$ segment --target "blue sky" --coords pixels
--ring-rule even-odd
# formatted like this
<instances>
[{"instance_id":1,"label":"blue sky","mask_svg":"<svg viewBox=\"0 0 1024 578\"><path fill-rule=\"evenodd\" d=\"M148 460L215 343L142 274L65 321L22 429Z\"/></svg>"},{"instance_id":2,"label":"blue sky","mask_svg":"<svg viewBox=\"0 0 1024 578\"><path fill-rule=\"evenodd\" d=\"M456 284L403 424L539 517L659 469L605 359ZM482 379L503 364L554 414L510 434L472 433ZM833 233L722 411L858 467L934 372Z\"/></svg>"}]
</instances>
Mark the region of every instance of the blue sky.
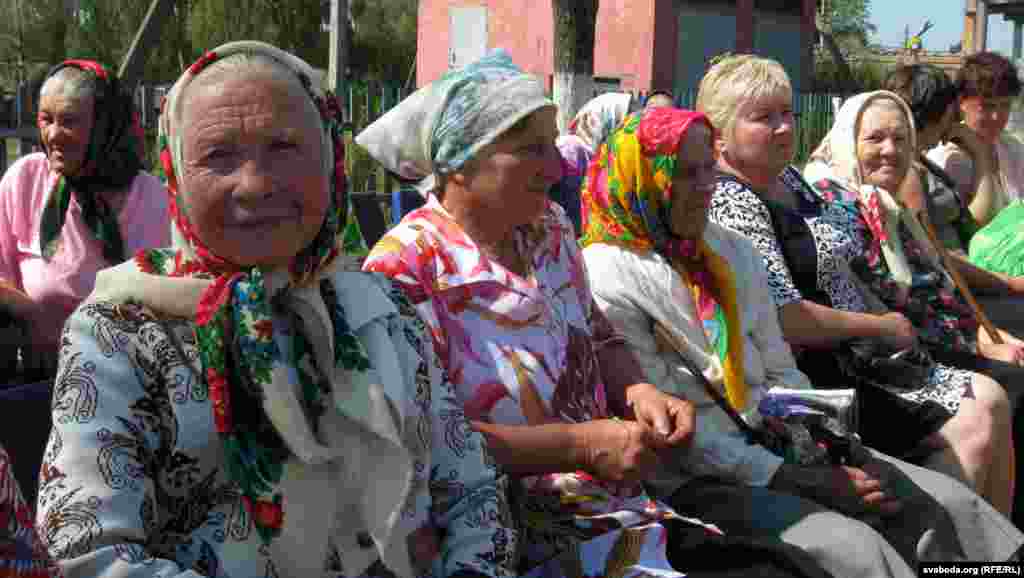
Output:
<instances>
[{"instance_id":1,"label":"blue sky","mask_svg":"<svg viewBox=\"0 0 1024 578\"><path fill-rule=\"evenodd\" d=\"M933 22L933 28L923 37L926 50L948 50L951 45L960 41L963 28L964 0L873 0L870 7L871 21L878 27L875 40L885 46L895 47L902 44L904 36L904 26L909 24L912 34L919 30L927 18ZM1010 56L1012 49L1012 23L1003 20L1001 15L989 16L988 48Z\"/></svg>"}]
</instances>

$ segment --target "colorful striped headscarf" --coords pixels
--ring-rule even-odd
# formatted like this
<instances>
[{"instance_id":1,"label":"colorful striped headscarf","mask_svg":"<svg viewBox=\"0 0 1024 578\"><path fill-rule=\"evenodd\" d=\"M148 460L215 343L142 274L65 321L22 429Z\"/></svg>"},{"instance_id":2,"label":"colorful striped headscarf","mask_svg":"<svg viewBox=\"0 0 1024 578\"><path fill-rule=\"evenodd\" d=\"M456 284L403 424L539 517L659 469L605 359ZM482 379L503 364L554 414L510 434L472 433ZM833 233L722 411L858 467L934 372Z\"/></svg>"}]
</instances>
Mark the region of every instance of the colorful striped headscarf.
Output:
<instances>
[{"instance_id":1,"label":"colorful striped headscarf","mask_svg":"<svg viewBox=\"0 0 1024 578\"><path fill-rule=\"evenodd\" d=\"M117 77L100 64L89 60L67 60L50 70L47 79L66 67L78 68L95 76L96 88L92 128L85 161L78 174L72 176L60 175L46 198L40 222L40 237L42 254L45 259L50 260L59 248L58 243L66 218L72 195L82 208L82 219L93 237L102 243L104 257L110 264L117 264L126 258L117 215L97 193L121 190L130 185L142 167L142 149L143 137L131 96L123 90Z\"/></svg>"},{"instance_id":2,"label":"colorful striped headscarf","mask_svg":"<svg viewBox=\"0 0 1024 578\"><path fill-rule=\"evenodd\" d=\"M239 484L260 536L268 543L281 528L283 497L267 494L282 477L284 463L290 453L306 464L317 465L333 459L338 449L320 444L309 425L335 405L331 400L336 381L363 393L369 362L365 349L349 327L344 311L336 305L335 289L327 277L346 251L343 234L347 220L346 178L339 102L313 84L313 68L295 56L257 41L228 43L206 54L183 74L167 95L160 121L160 159L166 175L174 223L173 250L142 251L136 258L138 268L160 280L159 290L138 298L154 300L154 293L167 292L167 307L188 307L196 323L196 334L205 383L214 408L214 422L223 440L228 474ZM185 90L212 62L239 53L254 53L269 57L293 72L317 106L323 121L321 139L325 169L328 173L330 208L313 243L294 257L287 271L240 266L221 258L198 238L189 219L191 191L178 179L183 160L183 106ZM300 308L304 313L295 318L300 330L293 332L292 356L285 358L274 339L273 307ZM357 243L355 248L361 252L365 244ZM291 392L300 391L301 402Z\"/></svg>"},{"instance_id":3,"label":"colorful striped headscarf","mask_svg":"<svg viewBox=\"0 0 1024 578\"><path fill-rule=\"evenodd\" d=\"M723 313L728 346L723 359L726 396L732 406L740 411L745 410L748 389L744 378L742 333L738 314L735 277L729 264L712 250L703 239L681 239L672 232L670 221L673 192L672 187L680 144L690 127L699 122L714 130L705 114L676 108L662 107L630 115L600 148L590 166L582 194L584 234L580 242L584 247L594 243L617 245L637 252L655 251L665 257L693 292L698 308L717 302Z\"/></svg>"}]
</instances>

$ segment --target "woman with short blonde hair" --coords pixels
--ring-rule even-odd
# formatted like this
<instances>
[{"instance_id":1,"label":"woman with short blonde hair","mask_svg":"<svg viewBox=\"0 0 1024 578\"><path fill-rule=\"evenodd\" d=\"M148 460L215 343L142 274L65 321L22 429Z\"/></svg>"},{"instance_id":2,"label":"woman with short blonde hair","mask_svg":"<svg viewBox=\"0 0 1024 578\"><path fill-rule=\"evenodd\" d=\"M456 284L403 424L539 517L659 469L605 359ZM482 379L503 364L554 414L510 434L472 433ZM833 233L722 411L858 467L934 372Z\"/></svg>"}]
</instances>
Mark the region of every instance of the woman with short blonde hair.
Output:
<instances>
[{"instance_id":1,"label":"woman with short blonde hair","mask_svg":"<svg viewBox=\"0 0 1024 578\"><path fill-rule=\"evenodd\" d=\"M781 64L773 60L747 54L725 56L710 68L700 83L696 105L698 109L705 113L722 134L731 136L735 124L738 108L745 102L756 101L768 96L785 95L791 99L793 92L788 76Z\"/></svg>"},{"instance_id":2,"label":"woman with short blonde hair","mask_svg":"<svg viewBox=\"0 0 1024 578\"><path fill-rule=\"evenodd\" d=\"M729 128L716 137L718 176L709 219L749 237L761 252L769 273L769 286L779 313L785 339L796 347L798 364L817 386L872 385L859 388L872 416L861 423L865 442L888 454L912 459L968 481L1005 513L1009 511L1007 488L987 475L990 469L1006 474L988 458L999 454L1007 434L1007 401L997 384L987 377L933 362L918 344L918 329L902 313L873 307L872 294L863 292L850 266L864 251L857 210L829 202L810 187L790 164L794 153L794 123L790 90L761 91L762 96L735 102ZM745 69L775 69L756 57L730 57L715 65L701 86L701 103L728 102L729 94L755 75ZM873 369L859 352L872 359L905 350L910 368L915 368L912 379ZM875 110L902 112L899 98L894 95ZM830 140L835 146L853 147L852 138ZM914 135L904 131L906 147ZM899 424L899 435L893 435L892 424Z\"/></svg>"}]
</instances>

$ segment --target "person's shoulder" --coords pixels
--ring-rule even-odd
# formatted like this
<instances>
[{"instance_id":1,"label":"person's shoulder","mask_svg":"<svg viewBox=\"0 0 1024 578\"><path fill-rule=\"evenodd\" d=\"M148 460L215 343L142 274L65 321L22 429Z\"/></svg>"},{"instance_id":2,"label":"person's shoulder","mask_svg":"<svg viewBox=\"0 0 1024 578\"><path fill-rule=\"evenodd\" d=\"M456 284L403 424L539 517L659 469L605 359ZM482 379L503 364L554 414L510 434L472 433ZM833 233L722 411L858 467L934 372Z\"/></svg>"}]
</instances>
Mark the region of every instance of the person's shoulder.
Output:
<instances>
[{"instance_id":1,"label":"person's shoulder","mask_svg":"<svg viewBox=\"0 0 1024 578\"><path fill-rule=\"evenodd\" d=\"M740 203L744 204L761 200L757 192L746 183L731 174L725 173L719 173L716 177L713 198L715 205L723 203L730 204Z\"/></svg>"},{"instance_id":2,"label":"person's shoulder","mask_svg":"<svg viewBox=\"0 0 1024 578\"><path fill-rule=\"evenodd\" d=\"M754 244L753 240L741 233L713 222L709 222L705 230L705 240L723 259L737 267L748 268L750 263L760 263L762 259L761 253Z\"/></svg>"},{"instance_id":3,"label":"person's shoulder","mask_svg":"<svg viewBox=\"0 0 1024 578\"><path fill-rule=\"evenodd\" d=\"M667 260L654 251L636 251L618 245L607 243L592 243L581 251L586 264L589 280L592 287L598 287L609 284L628 284L641 276L665 267L670 267Z\"/></svg>"},{"instance_id":4,"label":"person's shoulder","mask_svg":"<svg viewBox=\"0 0 1024 578\"><path fill-rule=\"evenodd\" d=\"M740 244L749 242L745 236L738 232L714 222L708 222L705 227L704 238L711 248L716 250L720 247L731 247Z\"/></svg>"},{"instance_id":5,"label":"person's shoulder","mask_svg":"<svg viewBox=\"0 0 1024 578\"><path fill-rule=\"evenodd\" d=\"M134 178L132 182L132 188L144 194L149 195L157 194L161 195L161 201L165 198L167 194L166 188L163 182L155 176L145 171L139 171Z\"/></svg>"},{"instance_id":6,"label":"person's shoulder","mask_svg":"<svg viewBox=\"0 0 1024 578\"><path fill-rule=\"evenodd\" d=\"M26 155L19 158L12 164L8 168L2 177L5 183L15 180L44 178L48 175L49 169L49 163L45 153L39 152Z\"/></svg>"},{"instance_id":7,"label":"person's shoulder","mask_svg":"<svg viewBox=\"0 0 1024 578\"><path fill-rule=\"evenodd\" d=\"M416 337L414 345L419 348L426 335L426 326L412 301L410 288L382 272L366 271L350 271L344 270L334 273L331 277L337 303L344 313L346 322L353 331L357 331L377 320L392 319L404 324L406 338Z\"/></svg>"},{"instance_id":8,"label":"person's shoulder","mask_svg":"<svg viewBox=\"0 0 1024 578\"><path fill-rule=\"evenodd\" d=\"M25 170L30 167L34 169L39 168L48 169L49 165L47 157L44 152L34 152L29 154L19 157L15 162L11 164L8 170Z\"/></svg>"},{"instance_id":9,"label":"person's shoulder","mask_svg":"<svg viewBox=\"0 0 1024 578\"><path fill-rule=\"evenodd\" d=\"M723 172L718 172L715 177L715 189L716 193L752 192L752 190L748 185L731 174Z\"/></svg>"},{"instance_id":10,"label":"person's shoulder","mask_svg":"<svg viewBox=\"0 0 1024 578\"><path fill-rule=\"evenodd\" d=\"M159 313L139 303L131 301L123 302L103 300L88 300L77 307L67 321L65 327L65 332L69 337L71 347L81 346L81 339L97 340L102 350L124 349L158 341L179 329L191 330L193 326L191 320L173 317Z\"/></svg>"},{"instance_id":11,"label":"person's shoulder","mask_svg":"<svg viewBox=\"0 0 1024 578\"><path fill-rule=\"evenodd\" d=\"M371 256L383 245L392 249L396 242L403 246L412 245L425 242L432 244L439 242L453 234L452 221L445 213L429 203L405 215L398 224L391 228L386 233L371 251Z\"/></svg>"}]
</instances>

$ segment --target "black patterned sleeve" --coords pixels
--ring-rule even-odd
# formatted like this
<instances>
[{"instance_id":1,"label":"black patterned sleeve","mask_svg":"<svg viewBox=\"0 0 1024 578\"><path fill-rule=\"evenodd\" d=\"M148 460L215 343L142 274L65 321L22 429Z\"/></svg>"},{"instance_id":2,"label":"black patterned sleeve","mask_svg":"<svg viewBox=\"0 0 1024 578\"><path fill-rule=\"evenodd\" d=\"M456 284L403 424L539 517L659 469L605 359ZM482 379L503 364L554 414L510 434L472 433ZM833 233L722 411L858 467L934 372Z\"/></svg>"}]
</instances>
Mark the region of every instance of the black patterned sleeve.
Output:
<instances>
[{"instance_id":1,"label":"black patterned sleeve","mask_svg":"<svg viewBox=\"0 0 1024 578\"><path fill-rule=\"evenodd\" d=\"M174 420L167 402L161 402L155 393L160 388L148 377L146 362L139 357L135 344L144 321L109 305L95 304L81 307L68 320L62 342L61 360L53 392L53 426L41 470L36 524L46 548L67 575L137 577L165 576L197 578L203 574L181 567L175 560L157 558L149 548L157 521L155 475L162 471L160 456L166 455Z\"/></svg>"},{"instance_id":2,"label":"black patterned sleeve","mask_svg":"<svg viewBox=\"0 0 1024 578\"><path fill-rule=\"evenodd\" d=\"M775 233L770 214L764 204L754 191L745 185L733 179L721 178L717 181L709 212L710 221L737 232L751 240L762 256L768 273L768 282L776 307L780 307L803 300L803 296L796 286Z\"/></svg>"}]
</instances>

